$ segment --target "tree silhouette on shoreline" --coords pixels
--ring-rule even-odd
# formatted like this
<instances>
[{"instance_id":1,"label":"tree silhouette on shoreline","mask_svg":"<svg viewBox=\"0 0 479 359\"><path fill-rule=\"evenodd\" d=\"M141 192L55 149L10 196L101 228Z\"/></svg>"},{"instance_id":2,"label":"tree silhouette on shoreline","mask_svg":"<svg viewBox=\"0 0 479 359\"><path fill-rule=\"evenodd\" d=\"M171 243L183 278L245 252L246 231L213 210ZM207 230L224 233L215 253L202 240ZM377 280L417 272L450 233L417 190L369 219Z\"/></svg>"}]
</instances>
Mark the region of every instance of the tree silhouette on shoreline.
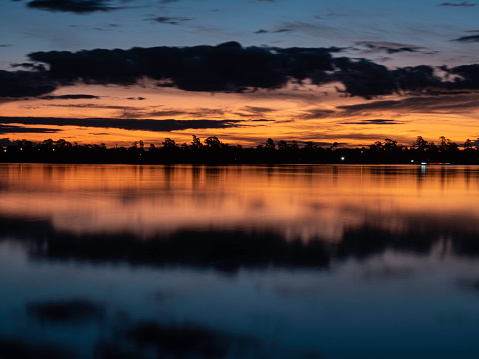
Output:
<instances>
[{"instance_id":1,"label":"tree silhouette on shoreline","mask_svg":"<svg viewBox=\"0 0 479 359\"><path fill-rule=\"evenodd\" d=\"M133 142L131 147L118 147L108 148L104 143L81 145L75 142L71 143L64 139L52 140L51 138L37 144L24 140L6 147L0 147L0 162L90 163L140 163L163 164L185 163L200 164L234 164L263 163L267 164L286 163L314 163L323 164L344 163L373 164L440 163L479 164L479 153L474 142L468 139L460 146L444 136L439 137L437 144L427 141L420 135L416 139L409 147L387 137L384 141L376 141L367 147L349 148L341 147L336 143L326 149L308 141L301 148L297 141L289 141L281 140L276 143L272 138L268 138L263 145L243 148L243 146L224 143L216 136L211 136L202 141L193 134L191 143L178 144L170 138L165 138L160 148L151 143L147 148L142 140Z\"/></svg>"}]
</instances>

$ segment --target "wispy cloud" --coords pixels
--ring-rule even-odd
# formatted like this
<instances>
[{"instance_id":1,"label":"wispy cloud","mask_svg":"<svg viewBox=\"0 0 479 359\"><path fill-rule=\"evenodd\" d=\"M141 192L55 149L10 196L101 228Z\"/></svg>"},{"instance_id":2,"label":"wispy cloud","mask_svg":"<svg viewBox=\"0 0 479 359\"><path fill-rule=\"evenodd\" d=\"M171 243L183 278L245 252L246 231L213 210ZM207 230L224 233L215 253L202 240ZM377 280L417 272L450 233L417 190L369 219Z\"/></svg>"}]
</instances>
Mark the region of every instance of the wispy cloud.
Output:
<instances>
[{"instance_id":1,"label":"wispy cloud","mask_svg":"<svg viewBox=\"0 0 479 359\"><path fill-rule=\"evenodd\" d=\"M32 0L27 3L27 6L30 8L42 10L46 11L61 12L69 12L79 14L87 14L95 12L105 12L125 8L121 6L110 6L108 0Z\"/></svg>"},{"instance_id":2,"label":"wispy cloud","mask_svg":"<svg viewBox=\"0 0 479 359\"><path fill-rule=\"evenodd\" d=\"M469 36L465 36L457 38L451 41L466 42L479 42L479 35L473 35Z\"/></svg>"},{"instance_id":3,"label":"wispy cloud","mask_svg":"<svg viewBox=\"0 0 479 359\"><path fill-rule=\"evenodd\" d=\"M338 116L369 115L379 112L398 111L404 113L443 113L447 114L454 113L467 113L476 110L479 99L479 95L474 94L468 95L412 97L399 100L384 100L352 105L337 106L337 109L343 111L337 113Z\"/></svg>"},{"instance_id":4,"label":"wispy cloud","mask_svg":"<svg viewBox=\"0 0 479 359\"><path fill-rule=\"evenodd\" d=\"M432 54L437 53L432 51L425 47L417 46L409 44L398 43L392 42L385 42L364 41L354 43L359 46L362 46L366 48L365 52L385 52L388 54L394 54L403 52L416 53Z\"/></svg>"},{"instance_id":5,"label":"wispy cloud","mask_svg":"<svg viewBox=\"0 0 479 359\"><path fill-rule=\"evenodd\" d=\"M346 124L365 125L391 125L401 123L393 119L368 119L364 120L344 122L340 123L342 124Z\"/></svg>"},{"instance_id":6,"label":"wispy cloud","mask_svg":"<svg viewBox=\"0 0 479 359\"><path fill-rule=\"evenodd\" d=\"M40 97L41 99L48 100L59 100L57 99L63 100L82 99L97 99L101 98L99 96L83 94L70 94L68 95L64 95L54 96L50 95L48 96L44 96Z\"/></svg>"},{"instance_id":7,"label":"wispy cloud","mask_svg":"<svg viewBox=\"0 0 479 359\"><path fill-rule=\"evenodd\" d=\"M5 124L44 125L63 126L91 127L102 128L112 128L128 130L138 130L160 132L168 132L180 130L195 129L213 129L237 127L242 126L241 121L237 120L178 120L170 119L164 120L142 119L143 120L133 119L101 118L90 118L86 119L72 118L38 117L0 117L0 123ZM24 127L19 127L20 131L9 131L12 132L26 132L20 130ZM6 126L10 128L15 126Z\"/></svg>"},{"instance_id":8,"label":"wispy cloud","mask_svg":"<svg viewBox=\"0 0 479 359\"><path fill-rule=\"evenodd\" d=\"M463 2L457 3L445 2L438 5L440 6L459 7L471 7L476 6L476 4L463 1Z\"/></svg>"},{"instance_id":9,"label":"wispy cloud","mask_svg":"<svg viewBox=\"0 0 479 359\"><path fill-rule=\"evenodd\" d=\"M193 20L191 19L193 18L179 17L172 17L160 16L158 17L154 17L146 19L146 20L154 22L163 24L178 25L184 22Z\"/></svg>"},{"instance_id":10,"label":"wispy cloud","mask_svg":"<svg viewBox=\"0 0 479 359\"><path fill-rule=\"evenodd\" d=\"M0 124L0 134L15 133L55 133L60 131L59 129L41 128L30 128L17 126L7 125Z\"/></svg>"}]
</instances>

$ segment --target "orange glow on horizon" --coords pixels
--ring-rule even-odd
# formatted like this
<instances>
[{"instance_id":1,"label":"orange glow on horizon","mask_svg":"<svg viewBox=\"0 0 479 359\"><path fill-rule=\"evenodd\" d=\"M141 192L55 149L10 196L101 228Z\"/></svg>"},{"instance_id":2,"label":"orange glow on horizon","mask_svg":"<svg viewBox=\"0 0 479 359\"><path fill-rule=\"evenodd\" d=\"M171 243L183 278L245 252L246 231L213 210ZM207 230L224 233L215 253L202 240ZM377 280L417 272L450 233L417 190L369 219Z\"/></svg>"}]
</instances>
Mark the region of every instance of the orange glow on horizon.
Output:
<instances>
[{"instance_id":1,"label":"orange glow on horizon","mask_svg":"<svg viewBox=\"0 0 479 359\"><path fill-rule=\"evenodd\" d=\"M462 109L457 103L453 109L440 110L441 98L437 97L438 107L386 107L355 109L355 105L372 104L382 101L400 101L408 98L396 95L371 100L343 97L329 87L323 89L309 86L295 87L291 85L288 89L240 94L186 92L177 89L141 87L127 88L112 86L82 86L62 87L52 95L57 96L71 94L90 94L99 98L70 100L60 99L32 99L1 103L2 116L25 117L86 118L178 120L228 120L239 121L231 127L175 130L163 132L68 126L10 124L16 126L37 129L50 129L57 132L45 133L6 133L2 135L13 140L25 139L40 142L48 138L65 140L82 144L97 144L104 143L108 146L129 146L135 141L143 140L145 145L154 144L159 147L167 136L179 143L191 143L191 136L196 135L202 140L210 136L217 136L222 142L247 146L263 145L268 137L276 141L282 140L311 141L325 145L335 142L349 146L367 146L374 142L390 138L409 146L417 136L423 136L426 140L436 142L441 135L461 144L468 138L475 140L479 135L479 123L472 120L479 115L478 110L472 107ZM463 95L462 102L478 101L478 95Z\"/></svg>"}]
</instances>

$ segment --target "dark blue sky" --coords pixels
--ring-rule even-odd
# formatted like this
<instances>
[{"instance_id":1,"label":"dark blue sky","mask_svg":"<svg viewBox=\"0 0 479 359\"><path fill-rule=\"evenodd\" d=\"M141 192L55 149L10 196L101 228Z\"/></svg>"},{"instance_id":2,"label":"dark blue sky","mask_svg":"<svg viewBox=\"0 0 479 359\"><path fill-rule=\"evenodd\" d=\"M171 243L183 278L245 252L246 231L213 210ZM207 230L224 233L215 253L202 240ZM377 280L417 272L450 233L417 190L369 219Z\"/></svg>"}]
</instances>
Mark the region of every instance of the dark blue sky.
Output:
<instances>
[{"instance_id":1,"label":"dark blue sky","mask_svg":"<svg viewBox=\"0 0 479 359\"><path fill-rule=\"evenodd\" d=\"M0 66L5 68L12 62L22 62L27 53L35 51L64 50L76 51L81 49L147 47L164 45L169 46L213 45L234 40L245 46L260 45L287 47L348 47L350 55L370 58L391 65L474 63L479 61L478 40L451 41L465 37L479 35L478 17L479 7L475 1L458 1L444 2L433 0L380 1L376 0L355 1L351 0L262 0L134 0L90 1L90 6L74 6L82 0L33 1L29 0L18 1L6 0L1 4L0 22Z\"/></svg>"}]
</instances>

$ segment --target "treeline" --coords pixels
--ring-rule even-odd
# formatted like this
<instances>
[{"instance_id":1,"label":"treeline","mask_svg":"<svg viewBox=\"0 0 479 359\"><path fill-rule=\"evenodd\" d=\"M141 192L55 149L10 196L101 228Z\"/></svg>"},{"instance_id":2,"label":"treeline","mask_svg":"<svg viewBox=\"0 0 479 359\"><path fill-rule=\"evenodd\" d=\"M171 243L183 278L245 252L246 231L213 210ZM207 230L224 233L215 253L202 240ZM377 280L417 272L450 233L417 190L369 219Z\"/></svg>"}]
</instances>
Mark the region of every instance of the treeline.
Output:
<instances>
[{"instance_id":1,"label":"treeline","mask_svg":"<svg viewBox=\"0 0 479 359\"><path fill-rule=\"evenodd\" d=\"M109 148L104 144L95 145L72 143L62 139L55 141L48 139L39 144L28 141L19 141L14 145L0 148L0 162L77 163L127 163L172 164L178 163L197 164L300 163L332 164L336 163L371 164L449 163L454 164L479 164L479 152L473 142L468 139L460 146L442 135L437 143L429 142L419 135L410 147L388 138L384 142L378 141L366 147L354 148L342 148L336 143L329 147L322 147L310 142L303 143L300 147L299 142L282 140L277 142L270 138L263 144L255 147L247 147L222 143L215 135L203 141L194 135L190 144L184 143L179 145L172 139L166 138L160 147L151 144L146 147L143 141L134 142L131 147L119 147Z\"/></svg>"}]
</instances>

